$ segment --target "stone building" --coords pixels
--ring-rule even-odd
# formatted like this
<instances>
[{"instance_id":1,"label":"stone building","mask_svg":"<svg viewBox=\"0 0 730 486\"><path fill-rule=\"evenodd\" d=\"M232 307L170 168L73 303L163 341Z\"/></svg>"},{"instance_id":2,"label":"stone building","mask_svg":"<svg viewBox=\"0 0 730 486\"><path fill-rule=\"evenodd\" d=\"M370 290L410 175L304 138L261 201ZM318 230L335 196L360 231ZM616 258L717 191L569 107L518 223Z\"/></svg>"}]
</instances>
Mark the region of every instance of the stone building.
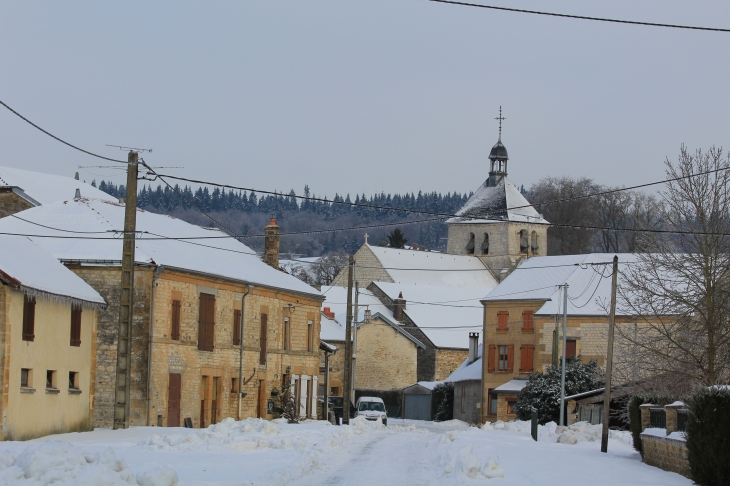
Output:
<instances>
[{"instance_id":1,"label":"stone building","mask_svg":"<svg viewBox=\"0 0 730 486\"><path fill-rule=\"evenodd\" d=\"M134 310L132 340L131 425L177 426L189 417L195 427L206 426L227 417L241 418L258 416L272 419L271 401L286 374L290 376L302 416L314 416L316 412L321 294L317 290L281 271L263 263L253 250L213 229L194 226L175 218L137 210L137 226L140 236L136 241ZM48 226L43 228L12 217L0 220L2 231L57 235L63 230L92 232L102 239L77 240L38 238L34 242L43 247L100 293L108 303L107 309L99 313L97 358L95 424L108 427L112 423L119 311L122 241L117 237L124 220L124 206L113 202L81 197L23 211L23 219ZM219 239L203 241L177 238L207 238L213 236Z\"/></svg>"},{"instance_id":2,"label":"stone building","mask_svg":"<svg viewBox=\"0 0 730 486\"><path fill-rule=\"evenodd\" d=\"M2 235L0 242L0 440L25 440L51 434L92 430L95 401L96 343L97 313L105 306L104 299L92 288L52 256L25 237Z\"/></svg>"}]
</instances>

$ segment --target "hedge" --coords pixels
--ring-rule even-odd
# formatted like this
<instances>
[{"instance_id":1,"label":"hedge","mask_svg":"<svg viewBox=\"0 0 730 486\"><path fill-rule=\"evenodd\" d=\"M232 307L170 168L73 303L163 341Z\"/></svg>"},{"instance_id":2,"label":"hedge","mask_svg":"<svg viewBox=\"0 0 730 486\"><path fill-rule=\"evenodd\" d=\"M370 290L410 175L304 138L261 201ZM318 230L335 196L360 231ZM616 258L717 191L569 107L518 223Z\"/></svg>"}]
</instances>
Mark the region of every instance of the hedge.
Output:
<instances>
[{"instance_id":1,"label":"hedge","mask_svg":"<svg viewBox=\"0 0 730 486\"><path fill-rule=\"evenodd\" d=\"M686 401L689 411L689 417L686 433L686 443L692 478L697 484L704 486L718 486L730 484L730 388L724 387L711 387L698 390Z\"/></svg>"}]
</instances>

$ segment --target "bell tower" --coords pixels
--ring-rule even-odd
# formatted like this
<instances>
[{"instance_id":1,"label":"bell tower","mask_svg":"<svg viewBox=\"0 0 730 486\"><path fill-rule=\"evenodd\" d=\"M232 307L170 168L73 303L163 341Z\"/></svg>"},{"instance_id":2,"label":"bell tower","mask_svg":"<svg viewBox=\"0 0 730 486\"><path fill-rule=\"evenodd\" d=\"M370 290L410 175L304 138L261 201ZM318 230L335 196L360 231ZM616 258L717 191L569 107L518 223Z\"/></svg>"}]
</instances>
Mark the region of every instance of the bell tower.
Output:
<instances>
[{"instance_id":1,"label":"bell tower","mask_svg":"<svg viewBox=\"0 0 730 486\"><path fill-rule=\"evenodd\" d=\"M499 121L499 134L498 141L492 148L489 156L490 162L490 169L488 183L489 186L496 186L503 178L507 176L507 168L508 156L506 148L501 141L502 121L507 119L502 116L502 107L500 106L499 116L494 119Z\"/></svg>"}]
</instances>

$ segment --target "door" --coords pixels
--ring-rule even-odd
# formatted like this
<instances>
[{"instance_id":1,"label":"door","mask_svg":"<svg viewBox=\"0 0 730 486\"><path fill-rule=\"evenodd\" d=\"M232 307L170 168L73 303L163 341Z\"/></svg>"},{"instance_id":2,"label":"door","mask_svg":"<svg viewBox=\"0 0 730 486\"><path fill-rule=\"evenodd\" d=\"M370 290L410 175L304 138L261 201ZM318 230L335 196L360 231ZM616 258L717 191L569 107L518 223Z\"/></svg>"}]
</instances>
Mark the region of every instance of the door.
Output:
<instances>
[{"instance_id":1,"label":"door","mask_svg":"<svg viewBox=\"0 0 730 486\"><path fill-rule=\"evenodd\" d=\"M211 402L211 424L217 423L217 411L219 403L219 389L218 391L219 383L219 377L213 377L212 401Z\"/></svg>"},{"instance_id":2,"label":"door","mask_svg":"<svg viewBox=\"0 0 730 486\"><path fill-rule=\"evenodd\" d=\"M431 420L431 395L414 395L408 394L404 396L405 403L404 412L404 416L406 419L421 420Z\"/></svg>"},{"instance_id":3,"label":"door","mask_svg":"<svg viewBox=\"0 0 730 486\"><path fill-rule=\"evenodd\" d=\"M266 418L266 393L265 380L259 380L258 394L257 415L260 418Z\"/></svg>"},{"instance_id":4,"label":"door","mask_svg":"<svg viewBox=\"0 0 730 486\"><path fill-rule=\"evenodd\" d=\"M577 356L576 355L576 340L572 340L568 339L567 341L566 339L566 359Z\"/></svg>"},{"instance_id":5,"label":"door","mask_svg":"<svg viewBox=\"0 0 730 486\"><path fill-rule=\"evenodd\" d=\"M168 401L168 419L167 421L168 427L180 427L180 417L181 413L180 409L181 405L181 374L171 373L169 376Z\"/></svg>"}]
</instances>

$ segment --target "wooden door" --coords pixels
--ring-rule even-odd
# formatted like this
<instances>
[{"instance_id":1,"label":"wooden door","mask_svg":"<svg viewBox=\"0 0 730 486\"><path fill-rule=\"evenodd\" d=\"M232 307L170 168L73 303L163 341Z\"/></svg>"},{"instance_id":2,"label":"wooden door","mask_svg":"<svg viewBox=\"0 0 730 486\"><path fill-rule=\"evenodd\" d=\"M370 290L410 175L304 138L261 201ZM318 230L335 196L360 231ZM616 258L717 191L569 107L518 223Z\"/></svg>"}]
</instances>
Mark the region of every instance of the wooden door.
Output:
<instances>
[{"instance_id":1,"label":"wooden door","mask_svg":"<svg viewBox=\"0 0 730 486\"><path fill-rule=\"evenodd\" d=\"M262 418L266 418L266 393L265 380L259 380L258 394L257 409L257 417Z\"/></svg>"},{"instance_id":2,"label":"wooden door","mask_svg":"<svg viewBox=\"0 0 730 486\"><path fill-rule=\"evenodd\" d=\"M168 427L180 427L181 403L181 374L171 373L169 375L168 400L168 419L167 421Z\"/></svg>"},{"instance_id":3,"label":"wooden door","mask_svg":"<svg viewBox=\"0 0 730 486\"><path fill-rule=\"evenodd\" d=\"M566 343L566 359L569 358L576 356L576 340L567 340Z\"/></svg>"},{"instance_id":4,"label":"wooden door","mask_svg":"<svg viewBox=\"0 0 730 486\"><path fill-rule=\"evenodd\" d=\"M219 403L219 396L218 391L219 381L219 377L213 377L212 401L211 402L211 424L217 423L217 410Z\"/></svg>"}]
</instances>

